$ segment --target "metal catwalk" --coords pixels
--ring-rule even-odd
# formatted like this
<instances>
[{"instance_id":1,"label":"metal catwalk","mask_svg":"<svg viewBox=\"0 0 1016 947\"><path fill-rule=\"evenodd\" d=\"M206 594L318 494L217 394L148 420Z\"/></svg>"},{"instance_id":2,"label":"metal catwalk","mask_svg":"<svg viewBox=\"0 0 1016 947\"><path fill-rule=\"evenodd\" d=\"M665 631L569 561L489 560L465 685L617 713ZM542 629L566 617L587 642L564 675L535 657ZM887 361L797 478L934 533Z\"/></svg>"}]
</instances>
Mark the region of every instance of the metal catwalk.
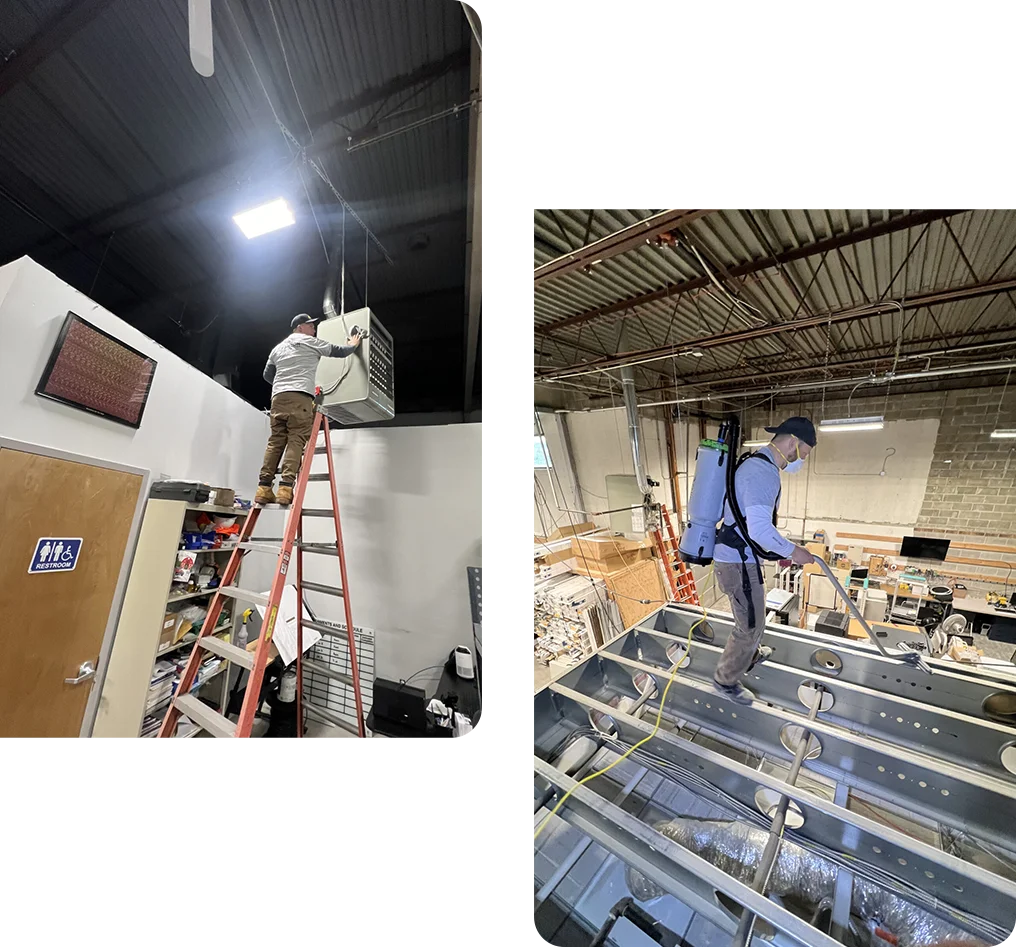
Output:
<instances>
[{"instance_id":1,"label":"metal catwalk","mask_svg":"<svg viewBox=\"0 0 1016 947\"><path fill-rule=\"evenodd\" d=\"M759 698L748 708L723 700L711 688L712 673L732 627L730 614L670 605L606 646L535 697L536 902L538 927L545 936L565 918L571 932L556 942L589 939L609 917L601 942L629 945L671 943L699 947L745 943L753 937L781 944L928 947L948 941L997 945L1013 931L1016 917L1016 674L929 659L930 675L862 643L769 624L763 642L775 650L770 660L750 670L745 682ZM641 746L608 772L580 786L577 782L610 764L641 740ZM661 699L676 664L658 731L652 736ZM570 792L555 816L547 815Z\"/></svg>"}]
</instances>

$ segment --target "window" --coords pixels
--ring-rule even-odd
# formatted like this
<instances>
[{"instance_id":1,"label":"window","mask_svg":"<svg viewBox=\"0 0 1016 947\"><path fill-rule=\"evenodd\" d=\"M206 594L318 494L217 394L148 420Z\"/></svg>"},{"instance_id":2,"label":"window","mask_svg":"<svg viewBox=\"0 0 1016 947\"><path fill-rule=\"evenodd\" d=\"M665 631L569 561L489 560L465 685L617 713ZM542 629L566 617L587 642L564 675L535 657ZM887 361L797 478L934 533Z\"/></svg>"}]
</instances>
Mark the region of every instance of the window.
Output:
<instances>
[{"instance_id":1,"label":"window","mask_svg":"<svg viewBox=\"0 0 1016 947\"><path fill-rule=\"evenodd\" d=\"M549 469L552 465L549 450L546 442L546 438L538 435L534 435L534 468L541 469Z\"/></svg>"}]
</instances>

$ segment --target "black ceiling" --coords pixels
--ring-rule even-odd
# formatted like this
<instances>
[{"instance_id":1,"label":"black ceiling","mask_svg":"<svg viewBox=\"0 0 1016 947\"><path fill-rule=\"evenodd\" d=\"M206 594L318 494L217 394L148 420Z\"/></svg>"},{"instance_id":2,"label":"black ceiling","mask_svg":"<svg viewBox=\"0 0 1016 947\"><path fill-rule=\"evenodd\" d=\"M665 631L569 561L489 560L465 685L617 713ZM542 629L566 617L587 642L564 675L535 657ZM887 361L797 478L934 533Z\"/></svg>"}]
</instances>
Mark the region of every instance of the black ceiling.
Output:
<instances>
[{"instance_id":1,"label":"black ceiling","mask_svg":"<svg viewBox=\"0 0 1016 947\"><path fill-rule=\"evenodd\" d=\"M186 0L7 0L0 13L0 263L28 255L207 374L226 375L237 394L261 408L270 393L260 377L265 358L297 312L320 312L326 276L325 249L338 247L344 211L335 190L346 200L347 310L367 303L395 338L397 412L459 413L480 408L479 346L472 399L466 398L466 261L469 130L471 92L470 29L460 4L442 0L226 0L214 4L215 74L206 80L193 71L188 56ZM231 220L233 214L281 194L290 200L298 217L296 225L248 242ZM369 242L352 212L377 236Z\"/></svg>"}]
</instances>

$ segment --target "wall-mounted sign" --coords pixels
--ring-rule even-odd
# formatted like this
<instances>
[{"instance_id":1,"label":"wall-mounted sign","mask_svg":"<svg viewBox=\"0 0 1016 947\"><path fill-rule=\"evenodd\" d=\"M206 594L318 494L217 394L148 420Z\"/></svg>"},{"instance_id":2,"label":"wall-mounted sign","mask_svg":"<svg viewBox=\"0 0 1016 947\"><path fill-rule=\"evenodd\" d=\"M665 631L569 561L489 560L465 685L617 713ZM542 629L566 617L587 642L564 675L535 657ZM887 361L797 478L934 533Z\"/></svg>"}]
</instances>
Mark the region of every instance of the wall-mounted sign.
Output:
<instances>
[{"instance_id":1,"label":"wall-mounted sign","mask_svg":"<svg viewBox=\"0 0 1016 947\"><path fill-rule=\"evenodd\" d=\"M82 544L82 538L59 538L45 537L39 539L28 570L29 574L49 572L63 572L75 570L77 564Z\"/></svg>"}]
</instances>

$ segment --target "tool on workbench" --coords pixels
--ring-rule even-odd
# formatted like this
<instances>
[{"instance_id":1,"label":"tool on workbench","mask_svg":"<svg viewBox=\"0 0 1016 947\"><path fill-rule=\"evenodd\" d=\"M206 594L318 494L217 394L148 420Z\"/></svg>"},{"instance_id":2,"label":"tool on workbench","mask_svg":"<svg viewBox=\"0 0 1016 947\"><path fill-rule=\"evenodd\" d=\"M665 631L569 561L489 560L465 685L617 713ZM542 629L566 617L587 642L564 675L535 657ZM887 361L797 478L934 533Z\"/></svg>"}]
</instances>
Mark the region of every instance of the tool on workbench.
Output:
<instances>
[{"instance_id":1,"label":"tool on workbench","mask_svg":"<svg viewBox=\"0 0 1016 947\"><path fill-rule=\"evenodd\" d=\"M305 590L341 597L344 603L346 631L350 655L350 676L328 671L353 689L357 718L356 735L365 737L365 731L353 626L329 428L325 415L317 411L288 514L284 536L280 539L254 538L253 531L263 507L251 508L219 586L209 605L208 612L157 736L173 737L181 715L216 737L249 737L261 699L262 684L270 656L273 633L294 550L296 562L296 719L303 721L303 628L308 627L330 636L343 635L331 626L303 619L303 600ZM200 700L191 691L207 651L250 671L237 723ZM265 610L257 645L253 652L213 637L225 596L263 606ZM267 595L235 587L242 559L251 552L278 555L272 587ZM340 588L303 580L303 552L337 556L341 578ZM336 539L334 544L304 542L302 524L306 517L322 517L334 520ZM332 509L309 509L304 506L307 484L311 481L329 482ZM311 473L313 457L321 452L327 456L327 473ZM318 447L318 435L324 433L324 444ZM297 726L297 736L302 736L303 726Z\"/></svg>"}]
</instances>

